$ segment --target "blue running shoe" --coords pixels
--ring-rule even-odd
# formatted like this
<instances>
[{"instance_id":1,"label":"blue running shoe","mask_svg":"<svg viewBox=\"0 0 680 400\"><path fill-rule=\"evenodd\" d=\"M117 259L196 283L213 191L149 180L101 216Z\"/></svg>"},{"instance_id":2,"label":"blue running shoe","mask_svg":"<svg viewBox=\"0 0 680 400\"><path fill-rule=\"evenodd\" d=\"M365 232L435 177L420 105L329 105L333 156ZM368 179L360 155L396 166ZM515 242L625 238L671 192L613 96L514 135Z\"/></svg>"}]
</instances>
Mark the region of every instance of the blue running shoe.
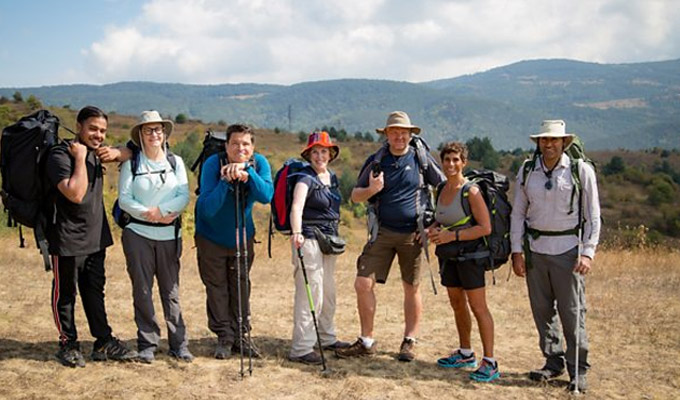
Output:
<instances>
[{"instance_id":1,"label":"blue running shoe","mask_svg":"<svg viewBox=\"0 0 680 400\"><path fill-rule=\"evenodd\" d=\"M470 379L479 382L490 382L499 378L500 378L500 374L497 363L493 364L483 359L480 368L470 374Z\"/></svg>"},{"instance_id":2,"label":"blue running shoe","mask_svg":"<svg viewBox=\"0 0 680 400\"><path fill-rule=\"evenodd\" d=\"M477 361L474 353L467 357L462 354L459 349L457 350L448 357L441 358L437 360L437 364L441 367L446 368L461 368L468 367L473 368L477 366Z\"/></svg>"}]
</instances>

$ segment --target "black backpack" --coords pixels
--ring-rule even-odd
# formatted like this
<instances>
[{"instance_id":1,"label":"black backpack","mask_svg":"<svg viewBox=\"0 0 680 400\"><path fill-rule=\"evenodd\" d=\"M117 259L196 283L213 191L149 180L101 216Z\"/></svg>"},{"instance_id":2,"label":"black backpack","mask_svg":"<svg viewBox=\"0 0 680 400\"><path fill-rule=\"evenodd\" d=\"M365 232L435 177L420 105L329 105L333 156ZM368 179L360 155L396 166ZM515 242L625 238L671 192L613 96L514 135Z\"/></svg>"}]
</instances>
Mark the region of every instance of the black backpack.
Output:
<instances>
[{"instance_id":1,"label":"black backpack","mask_svg":"<svg viewBox=\"0 0 680 400\"><path fill-rule=\"evenodd\" d=\"M191 171L194 172L198 167L199 171L198 174L197 187L195 191L196 196L200 194L200 183L203 163L212 155L218 153L223 158L220 163L222 166L226 161L226 154L225 145L227 142L227 136L226 132L214 132L209 130L206 131L203 143L203 149L191 167Z\"/></svg>"},{"instance_id":2,"label":"black backpack","mask_svg":"<svg viewBox=\"0 0 680 400\"><path fill-rule=\"evenodd\" d=\"M39 110L34 113L24 117L14 124L6 127L3 131L0 142L2 185L1 195L4 208L8 215L8 226L19 226L20 234L20 247L25 247L21 225L33 228L37 246L42 254L46 270L51 270L51 263L48 253L48 246L45 234L51 211L50 204L53 200L45 174L45 166L48 154L51 148L60 142L58 134L60 123L58 117L46 110Z\"/></svg>"},{"instance_id":3,"label":"black backpack","mask_svg":"<svg viewBox=\"0 0 680 400\"><path fill-rule=\"evenodd\" d=\"M469 190L472 184L478 185L488 209L492 231L490 235L482 238L475 247L473 251L463 247L466 242L452 242L437 247L436 253L439 258L455 258L459 261L476 259L483 263L486 270L495 270L508 261L511 252L510 237L510 219L512 208L507 197L507 192L509 188L509 181L506 176L489 170L473 170L463 173L469 181L462 187L462 205L464 213L473 220L469 199ZM437 201L445 181L437 187L436 195Z\"/></svg>"}]
</instances>

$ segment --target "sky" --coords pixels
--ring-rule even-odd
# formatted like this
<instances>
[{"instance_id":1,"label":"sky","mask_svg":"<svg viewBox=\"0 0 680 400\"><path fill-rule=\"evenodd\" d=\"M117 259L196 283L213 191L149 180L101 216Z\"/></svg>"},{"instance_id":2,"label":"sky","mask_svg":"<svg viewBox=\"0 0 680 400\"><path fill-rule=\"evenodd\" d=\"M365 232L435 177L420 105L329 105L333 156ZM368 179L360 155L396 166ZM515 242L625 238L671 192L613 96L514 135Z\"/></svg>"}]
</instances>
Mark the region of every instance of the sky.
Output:
<instances>
[{"instance_id":1,"label":"sky","mask_svg":"<svg viewBox=\"0 0 680 400\"><path fill-rule=\"evenodd\" d=\"M680 1L672 0L320 0L0 0L0 87L28 87L79 83L102 84L124 81L143 81L209 84L249 82L283 84L346 78L361 78L421 82L470 74L528 59L564 58L599 63L628 63L680 59Z\"/></svg>"}]
</instances>

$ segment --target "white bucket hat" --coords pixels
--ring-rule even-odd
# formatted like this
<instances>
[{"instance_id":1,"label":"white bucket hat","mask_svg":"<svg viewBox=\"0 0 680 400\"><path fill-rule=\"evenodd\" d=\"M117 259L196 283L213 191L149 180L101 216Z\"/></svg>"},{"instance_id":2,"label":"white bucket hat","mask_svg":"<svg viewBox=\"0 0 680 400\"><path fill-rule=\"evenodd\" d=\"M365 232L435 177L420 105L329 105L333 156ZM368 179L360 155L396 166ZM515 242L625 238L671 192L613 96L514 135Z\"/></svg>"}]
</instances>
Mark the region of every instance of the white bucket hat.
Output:
<instances>
[{"instance_id":1,"label":"white bucket hat","mask_svg":"<svg viewBox=\"0 0 680 400\"><path fill-rule=\"evenodd\" d=\"M139 122L131 128L131 140L138 146L140 146L140 129L142 125L153 123L159 123L163 124L165 136L166 141L168 137L169 137L173 130L174 125L172 121L163 119L160 115L158 111L154 110L144 111L141 113Z\"/></svg>"},{"instance_id":2,"label":"white bucket hat","mask_svg":"<svg viewBox=\"0 0 680 400\"><path fill-rule=\"evenodd\" d=\"M412 125L409 116L405 112L401 111L394 111L389 114L386 124L385 128L380 128L376 129L376 132L383 134L387 128L392 127L398 127L410 129L412 133L419 134L421 130L418 126Z\"/></svg>"},{"instance_id":3,"label":"white bucket hat","mask_svg":"<svg viewBox=\"0 0 680 400\"><path fill-rule=\"evenodd\" d=\"M538 144L538 139L543 137L560 138L566 138L566 142L564 148L568 147L573 140L575 135L572 133L566 133L566 123L562 120L544 120L541 124L540 132L536 134L530 135L531 140Z\"/></svg>"}]
</instances>

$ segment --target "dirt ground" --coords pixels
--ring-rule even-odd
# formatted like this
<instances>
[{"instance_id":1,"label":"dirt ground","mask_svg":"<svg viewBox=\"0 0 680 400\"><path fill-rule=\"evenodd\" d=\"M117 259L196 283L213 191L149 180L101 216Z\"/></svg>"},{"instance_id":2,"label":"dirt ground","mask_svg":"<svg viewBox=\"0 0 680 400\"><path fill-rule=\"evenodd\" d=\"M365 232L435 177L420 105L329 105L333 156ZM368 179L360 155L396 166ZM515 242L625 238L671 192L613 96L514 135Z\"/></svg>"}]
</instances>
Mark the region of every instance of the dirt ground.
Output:
<instances>
[{"instance_id":1,"label":"dirt ground","mask_svg":"<svg viewBox=\"0 0 680 400\"><path fill-rule=\"evenodd\" d=\"M372 359L340 360L327 353L331 373L328 377L319 374L320 368L289 362L286 358L289 349L292 325L293 282L289 247L281 235L274 241L274 260L266 257L266 243L259 244L252 274L252 303L253 337L265 356L254 362L252 375L239 380L239 357L219 361L212 357L215 339L207 327L204 287L199 279L192 239L186 237L181 278L181 303L190 338L190 349L197 358L192 364L178 363L167 356L167 342L164 338L156 361L151 366L138 363L90 362L82 370L63 367L53 358L57 348L57 334L50 309L51 274L44 272L36 249L18 249L16 235L0 237L0 399L107 399L248 399L252 398L303 399L422 399L461 398L547 399L572 397L566 393L566 377L548 384L536 384L528 380L526 371L543 365L523 279L512 276L507 282L508 265L496 272L497 285L487 285L487 297L496 325L496 352L503 378L490 384L470 382L467 371L445 370L436 366L436 359L458 346L453 315L443 288L434 296L426 275L421 290L425 309L415 362L402 363L395 360L403 332L402 292L397 268L377 293L376 335L380 353ZM591 348L588 398L625 399L676 399L680 392L680 302L680 255L674 251L601 251L586 285L588 305L587 324ZM117 335L133 347L136 335L129 280L119 242L108 253L106 299L110 323ZM336 275L338 290L336 321L340 339L351 341L360 333L353 284L356 260L364 233L356 230L347 253L339 258ZM80 303L75 316L86 359L93 344ZM475 323L473 327L473 347L482 351ZM163 327L161 307L157 301L156 309Z\"/></svg>"}]
</instances>

